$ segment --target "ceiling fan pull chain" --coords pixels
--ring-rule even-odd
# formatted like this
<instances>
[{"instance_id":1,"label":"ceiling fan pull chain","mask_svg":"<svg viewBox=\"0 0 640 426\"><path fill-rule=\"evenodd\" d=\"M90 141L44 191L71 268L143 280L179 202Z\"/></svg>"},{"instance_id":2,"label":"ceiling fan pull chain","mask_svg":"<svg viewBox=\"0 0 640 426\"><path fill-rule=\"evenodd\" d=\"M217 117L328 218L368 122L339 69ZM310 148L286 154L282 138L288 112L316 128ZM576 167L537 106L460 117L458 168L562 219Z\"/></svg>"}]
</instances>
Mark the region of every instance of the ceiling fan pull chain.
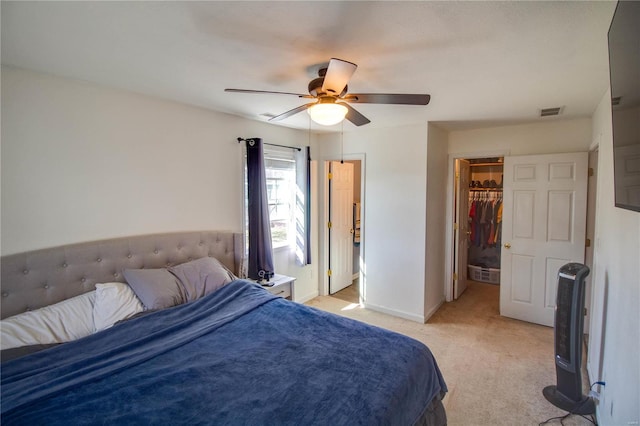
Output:
<instances>
[{"instance_id":1,"label":"ceiling fan pull chain","mask_svg":"<svg viewBox=\"0 0 640 426\"><path fill-rule=\"evenodd\" d=\"M341 123L341 164L344 164L344 151L343 142L344 124L344 119Z\"/></svg>"}]
</instances>

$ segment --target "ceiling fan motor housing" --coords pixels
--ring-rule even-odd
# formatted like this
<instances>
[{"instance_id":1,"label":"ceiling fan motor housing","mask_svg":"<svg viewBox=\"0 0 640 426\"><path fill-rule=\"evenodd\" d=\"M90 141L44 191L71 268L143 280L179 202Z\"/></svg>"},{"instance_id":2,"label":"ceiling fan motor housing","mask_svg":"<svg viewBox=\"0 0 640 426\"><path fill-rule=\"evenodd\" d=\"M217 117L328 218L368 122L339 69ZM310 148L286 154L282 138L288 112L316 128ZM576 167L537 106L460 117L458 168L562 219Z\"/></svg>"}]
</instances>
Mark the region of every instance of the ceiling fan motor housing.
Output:
<instances>
[{"instance_id":1,"label":"ceiling fan motor housing","mask_svg":"<svg viewBox=\"0 0 640 426\"><path fill-rule=\"evenodd\" d=\"M311 95L317 97L325 95L342 97L346 94L348 90L348 86L346 85L340 94L334 93L326 93L322 91L322 87L324 82L324 76L311 80L308 86L308 90Z\"/></svg>"},{"instance_id":2,"label":"ceiling fan motor housing","mask_svg":"<svg viewBox=\"0 0 640 426\"><path fill-rule=\"evenodd\" d=\"M323 93L322 92L322 86L324 81L324 77L319 77L314 79L309 82L308 89L309 93L313 96L318 96Z\"/></svg>"}]
</instances>

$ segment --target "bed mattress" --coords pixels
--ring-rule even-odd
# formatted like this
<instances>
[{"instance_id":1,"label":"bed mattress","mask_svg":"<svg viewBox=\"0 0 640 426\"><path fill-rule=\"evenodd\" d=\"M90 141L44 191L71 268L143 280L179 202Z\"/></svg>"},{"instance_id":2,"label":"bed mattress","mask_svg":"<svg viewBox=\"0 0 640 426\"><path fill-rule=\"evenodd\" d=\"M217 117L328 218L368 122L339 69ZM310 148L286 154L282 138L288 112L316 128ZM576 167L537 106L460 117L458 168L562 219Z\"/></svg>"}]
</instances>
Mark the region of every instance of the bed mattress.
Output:
<instances>
[{"instance_id":1,"label":"bed mattress","mask_svg":"<svg viewBox=\"0 0 640 426\"><path fill-rule=\"evenodd\" d=\"M424 344L405 336L278 298L256 285L244 280L236 280L202 299L132 319L77 341L64 344L2 363L2 424L66 424L117 424L364 424L410 424L447 423L440 400L447 388L434 358Z\"/></svg>"}]
</instances>

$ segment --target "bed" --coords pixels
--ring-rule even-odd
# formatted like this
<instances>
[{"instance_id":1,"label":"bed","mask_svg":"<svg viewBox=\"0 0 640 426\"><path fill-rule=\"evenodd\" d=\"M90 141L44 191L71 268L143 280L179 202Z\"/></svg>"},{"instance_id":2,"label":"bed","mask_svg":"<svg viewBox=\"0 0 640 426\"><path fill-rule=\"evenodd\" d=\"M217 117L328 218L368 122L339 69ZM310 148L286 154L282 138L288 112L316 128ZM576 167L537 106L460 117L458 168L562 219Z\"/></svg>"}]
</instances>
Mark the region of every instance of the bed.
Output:
<instances>
[{"instance_id":1,"label":"bed","mask_svg":"<svg viewBox=\"0 0 640 426\"><path fill-rule=\"evenodd\" d=\"M131 272L168 271L180 282L201 279L209 289L201 294L186 285L179 286L186 300L171 306L145 310L97 331L80 338L60 344L28 345L3 351L1 396L2 424L308 424L354 424L443 425L447 423L442 401L447 389L434 357L426 346L408 337L279 298L250 281L238 279L243 250L241 235L230 232L204 231L130 237L71 245L2 257L2 328L27 311L35 312L95 293L93 303L96 308L104 283L134 288ZM213 285L210 276L187 266L216 260L226 272L232 272L222 285Z\"/></svg>"}]
</instances>

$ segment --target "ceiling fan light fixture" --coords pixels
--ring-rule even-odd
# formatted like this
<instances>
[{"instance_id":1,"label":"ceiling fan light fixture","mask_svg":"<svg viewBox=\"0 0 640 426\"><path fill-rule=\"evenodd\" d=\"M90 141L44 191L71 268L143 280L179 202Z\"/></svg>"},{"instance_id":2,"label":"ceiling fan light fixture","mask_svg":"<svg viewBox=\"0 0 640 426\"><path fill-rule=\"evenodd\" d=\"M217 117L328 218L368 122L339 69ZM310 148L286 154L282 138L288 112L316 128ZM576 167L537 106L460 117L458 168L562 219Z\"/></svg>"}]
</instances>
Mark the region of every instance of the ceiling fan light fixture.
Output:
<instances>
[{"instance_id":1,"label":"ceiling fan light fixture","mask_svg":"<svg viewBox=\"0 0 640 426\"><path fill-rule=\"evenodd\" d=\"M337 124L343 121L348 111L346 106L336 103L324 103L320 102L307 109L307 111L313 121L321 125L329 126Z\"/></svg>"}]
</instances>

